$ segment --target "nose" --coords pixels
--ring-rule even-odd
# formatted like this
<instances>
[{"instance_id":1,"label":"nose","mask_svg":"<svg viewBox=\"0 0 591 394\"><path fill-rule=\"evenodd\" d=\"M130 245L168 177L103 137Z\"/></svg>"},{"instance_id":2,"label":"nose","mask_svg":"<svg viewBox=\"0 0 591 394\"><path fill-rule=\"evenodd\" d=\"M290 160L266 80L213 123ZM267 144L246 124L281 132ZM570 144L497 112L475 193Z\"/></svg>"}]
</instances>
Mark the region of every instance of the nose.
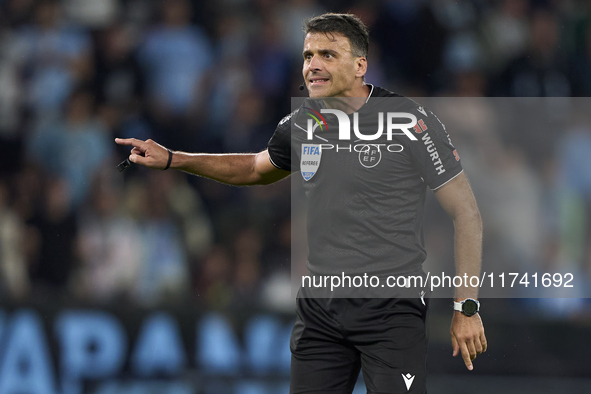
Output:
<instances>
[{"instance_id":1,"label":"nose","mask_svg":"<svg viewBox=\"0 0 591 394\"><path fill-rule=\"evenodd\" d=\"M319 56L312 56L312 59L310 60L309 67L310 71L317 71L321 70L322 66L322 63L318 57Z\"/></svg>"}]
</instances>

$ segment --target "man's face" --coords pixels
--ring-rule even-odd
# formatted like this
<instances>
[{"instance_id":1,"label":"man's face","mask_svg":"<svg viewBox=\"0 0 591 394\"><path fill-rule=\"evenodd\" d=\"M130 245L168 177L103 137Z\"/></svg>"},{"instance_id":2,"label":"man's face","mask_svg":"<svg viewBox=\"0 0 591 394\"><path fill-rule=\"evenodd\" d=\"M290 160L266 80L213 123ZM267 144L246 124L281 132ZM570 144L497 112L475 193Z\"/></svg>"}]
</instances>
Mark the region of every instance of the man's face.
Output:
<instances>
[{"instance_id":1,"label":"man's face","mask_svg":"<svg viewBox=\"0 0 591 394\"><path fill-rule=\"evenodd\" d=\"M303 75L310 97L352 97L357 77L362 77L365 73L364 58L354 56L351 52L350 42L344 35L337 33L308 33L305 39L303 51Z\"/></svg>"}]
</instances>

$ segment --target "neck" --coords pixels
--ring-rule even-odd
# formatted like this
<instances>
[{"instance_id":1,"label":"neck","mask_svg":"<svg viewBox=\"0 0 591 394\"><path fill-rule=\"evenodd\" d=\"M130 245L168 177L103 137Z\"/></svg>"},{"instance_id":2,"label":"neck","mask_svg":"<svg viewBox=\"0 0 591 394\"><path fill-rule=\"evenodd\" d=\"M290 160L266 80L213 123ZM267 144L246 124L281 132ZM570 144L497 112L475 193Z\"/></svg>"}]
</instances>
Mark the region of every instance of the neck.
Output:
<instances>
[{"instance_id":1,"label":"neck","mask_svg":"<svg viewBox=\"0 0 591 394\"><path fill-rule=\"evenodd\" d=\"M336 97L328 98L324 100L327 108L337 109L342 111L348 114L350 114L360 109L366 102L371 90L367 84L363 83L359 88L352 91L350 96L344 97Z\"/></svg>"}]
</instances>

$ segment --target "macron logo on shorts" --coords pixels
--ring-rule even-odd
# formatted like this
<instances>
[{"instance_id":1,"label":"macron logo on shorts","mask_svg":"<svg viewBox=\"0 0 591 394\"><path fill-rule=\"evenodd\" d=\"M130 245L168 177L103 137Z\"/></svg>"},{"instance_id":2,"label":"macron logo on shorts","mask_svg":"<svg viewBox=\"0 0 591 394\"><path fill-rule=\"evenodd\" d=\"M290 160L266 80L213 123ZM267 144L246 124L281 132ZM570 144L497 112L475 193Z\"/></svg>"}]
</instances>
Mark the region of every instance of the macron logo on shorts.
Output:
<instances>
[{"instance_id":1,"label":"macron logo on shorts","mask_svg":"<svg viewBox=\"0 0 591 394\"><path fill-rule=\"evenodd\" d=\"M410 390L410 386L411 387L414 380L415 376L410 374L410 373L405 374L402 374L405 384L407 388L407 391Z\"/></svg>"}]
</instances>

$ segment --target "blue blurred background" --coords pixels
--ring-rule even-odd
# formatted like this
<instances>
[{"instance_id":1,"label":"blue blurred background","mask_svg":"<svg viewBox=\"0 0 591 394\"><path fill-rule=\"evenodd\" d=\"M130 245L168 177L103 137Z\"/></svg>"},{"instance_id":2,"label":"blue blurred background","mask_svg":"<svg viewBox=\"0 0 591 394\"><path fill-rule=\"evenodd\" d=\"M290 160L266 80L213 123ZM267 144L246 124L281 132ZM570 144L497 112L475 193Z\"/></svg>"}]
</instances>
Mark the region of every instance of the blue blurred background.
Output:
<instances>
[{"instance_id":1,"label":"blue blurred background","mask_svg":"<svg viewBox=\"0 0 591 394\"><path fill-rule=\"evenodd\" d=\"M401 0L391 1L237 0L197 1L175 0L0 0L0 393L275 393L286 392L290 358L287 345L294 308L290 287L290 181L266 187L234 188L172 171L152 171L134 166L121 175L114 168L129 152L113 143L115 137L151 138L172 149L196 152L255 152L264 149L278 121L290 111L290 97L301 96L302 20L326 11L357 13L371 29L368 81L409 97L587 97L591 95L591 4L582 0ZM571 127L537 133L481 127L477 116L469 129L449 131L471 176L485 222L485 265L543 270L569 269L589 281L591 268L591 130L588 120ZM589 392L591 307L588 299L496 299L483 303L490 351L476 360L476 370L468 375L459 359L452 359L448 330L451 315L449 300L434 300L431 317L430 393L544 393ZM431 198L428 202L426 235L429 254L452 265L451 222ZM480 168L495 167L494 177L482 179Z\"/></svg>"}]
</instances>

